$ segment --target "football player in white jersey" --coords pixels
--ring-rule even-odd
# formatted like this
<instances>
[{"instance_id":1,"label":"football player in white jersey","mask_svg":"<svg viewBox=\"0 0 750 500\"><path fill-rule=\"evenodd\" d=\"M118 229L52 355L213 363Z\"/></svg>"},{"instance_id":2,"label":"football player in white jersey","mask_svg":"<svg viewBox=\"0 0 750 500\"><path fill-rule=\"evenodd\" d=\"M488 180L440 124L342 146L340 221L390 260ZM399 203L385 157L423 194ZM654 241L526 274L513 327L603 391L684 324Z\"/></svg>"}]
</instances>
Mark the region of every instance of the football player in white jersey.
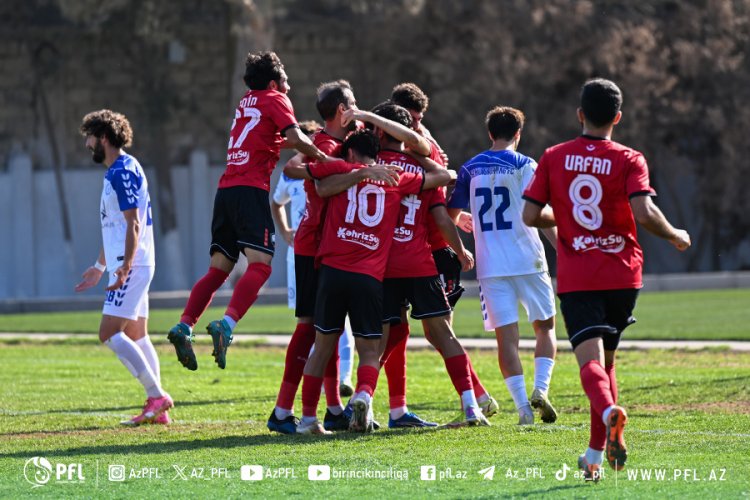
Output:
<instances>
[{"instance_id":1,"label":"football player in white jersey","mask_svg":"<svg viewBox=\"0 0 750 500\"><path fill-rule=\"evenodd\" d=\"M296 294L295 261L293 244L296 231L304 215L306 207L306 196L303 179L294 179L282 174L276 186L271 203L271 214L277 229L288 245L287 258L288 306L291 310L296 308ZM354 391L352 380L354 349L354 341L348 316L347 316L344 331L339 339L338 353L340 360L340 394L343 398L352 396ZM300 128L306 135L311 136L322 127L314 120L300 122ZM299 153L289 161L286 165L299 165L304 162L305 156ZM287 219L286 213L283 206L290 204L291 227Z\"/></svg>"},{"instance_id":2,"label":"football player in white jersey","mask_svg":"<svg viewBox=\"0 0 750 500\"><path fill-rule=\"evenodd\" d=\"M533 424L534 416L531 407L539 408L543 422L554 422L558 415L547 397L556 351L556 344L554 327L555 307L554 296L543 246L537 230L527 226L522 222L523 192L534 174L536 161L516 151L524 122L524 114L515 108L496 107L487 114L486 123L492 147L464 163L459 172L456 187L448 204L450 214L457 220L462 209L470 207L473 218L477 277L479 281L484 325L487 331L495 331L498 342L500 369L519 413L519 425ZM518 353L519 334L518 325L518 301L523 304L536 335L534 388L530 402L527 396L522 366ZM556 234L553 228L545 230L545 235L554 247L556 243Z\"/></svg>"},{"instance_id":3,"label":"football player in white jersey","mask_svg":"<svg viewBox=\"0 0 750 500\"><path fill-rule=\"evenodd\" d=\"M132 143L132 130L126 116L105 109L89 113L83 118L80 131L85 138L85 147L91 151L94 161L108 167L104 178L100 209L103 245L95 264L84 271L82 280L74 289L79 292L97 285L106 270L109 276L99 333L100 341L109 347L128 370L144 387L147 398L141 414L120 423L124 425L139 425L145 423L169 424L170 420L167 411L174 406L172 399L161 387L159 359L147 333L148 303L148 291L155 267L152 218L148 185L143 169L135 158L122 150Z\"/></svg>"}]
</instances>

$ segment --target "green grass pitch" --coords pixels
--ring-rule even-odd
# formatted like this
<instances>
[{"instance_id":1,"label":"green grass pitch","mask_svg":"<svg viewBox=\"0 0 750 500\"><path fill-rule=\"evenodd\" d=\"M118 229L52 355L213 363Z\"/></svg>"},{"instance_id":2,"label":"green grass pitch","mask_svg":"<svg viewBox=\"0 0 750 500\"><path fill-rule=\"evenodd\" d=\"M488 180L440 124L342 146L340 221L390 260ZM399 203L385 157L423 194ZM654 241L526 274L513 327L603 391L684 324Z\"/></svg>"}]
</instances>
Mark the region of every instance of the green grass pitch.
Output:
<instances>
[{"instance_id":1,"label":"green grass pitch","mask_svg":"<svg viewBox=\"0 0 750 500\"><path fill-rule=\"evenodd\" d=\"M687 353L678 351L623 352L619 357L620 402L630 411L626 437L631 451L627 469L616 476L609 468L600 484L585 483L570 472L560 481L563 464L574 468L577 455L587 447L589 414L571 353L560 354L550 393L561 414L558 424L519 428L493 352L471 352L477 371L502 408L490 427L429 431L378 431L370 435L284 436L268 433L264 423L272 410L283 367L283 350L232 345L225 372L215 367L208 347L198 347L199 370L191 373L179 366L169 345L159 345L164 385L176 400L173 425L123 429L117 421L136 413L143 399L142 390L107 348L93 342L70 344L0 344L0 497L154 498L239 497L276 498L294 496L325 498L344 495L368 498L490 498L527 496L563 498L599 497L630 498L746 498L750 490L750 355L718 350ZM445 423L457 413L459 403L441 361L433 351L409 352L409 408L426 418ZM308 480L309 465L326 465L337 471L381 472L390 478ZM36 456L47 458L55 469L49 482L35 488L24 478L24 463ZM70 464L81 464L83 483L57 482L56 469ZM387 386L382 378L375 402L376 419L387 423ZM265 474L282 476L242 482L241 465L261 465ZM125 481L109 481L110 466L124 466ZM435 466L436 481L422 481L421 466ZM494 480L483 479L479 471L495 466ZM530 352L522 356L527 372L533 368Z\"/></svg>"},{"instance_id":2,"label":"green grass pitch","mask_svg":"<svg viewBox=\"0 0 750 500\"><path fill-rule=\"evenodd\" d=\"M750 340L750 289L728 289L722 290L641 293L635 313L639 323L626 330L625 339L660 339ZM97 333L101 315L100 311L36 314L38 313L0 315L0 332L66 332ZM293 314L285 305L253 306L237 328L237 333L276 334L291 334L294 329L295 321ZM481 320L479 299L467 297L460 300L455 312L455 329L458 337L494 337L492 333L484 332ZM151 334L166 333L179 319L181 309L151 310L149 323ZM197 330L201 331L210 320L220 318L224 312L223 308L210 308L204 315ZM523 310L519 310L521 335L525 337L532 337L533 333ZM557 338L566 339L561 315L557 314Z\"/></svg>"}]
</instances>

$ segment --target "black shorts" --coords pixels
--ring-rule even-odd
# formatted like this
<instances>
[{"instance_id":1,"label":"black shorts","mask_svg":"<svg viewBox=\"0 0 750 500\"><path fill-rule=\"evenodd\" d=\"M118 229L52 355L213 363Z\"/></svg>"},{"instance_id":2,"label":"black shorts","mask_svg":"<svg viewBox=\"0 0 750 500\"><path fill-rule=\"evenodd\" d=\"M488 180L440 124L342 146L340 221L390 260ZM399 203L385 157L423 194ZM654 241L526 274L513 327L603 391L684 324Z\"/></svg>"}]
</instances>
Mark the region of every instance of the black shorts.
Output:
<instances>
[{"instance_id":1,"label":"black shorts","mask_svg":"<svg viewBox=\"0 0 750 500\"><path fill-rule=\"evenodd\" d=\"M318 282L318 271L315 267L315 257L294 254L295 264L296 300L295 311L296 318L309 317L314 317Z\"/></svg>"},{"instance_id":2,"label":"black shorts","mask_svg":"<svg viewBox=\"0 0 750 500\"><path fill-rule=\"evenodd\" d=\"M210 248L210 254L219 251L233 262L237 262L240 253L245 248L250 248L270 255L274 255L275 243L275 230L270 208L268 192L259 188L247 186L235 186L227 188L218 189L215 198L212 223L212 240Z\"/></svg>"},{"instance_id":3,"label":"black shorts","mask_svg":"<svg viewBox=\"0 0 750 500\"><path fill-rule=\"evenodd\" d=\"M454 307L460 298L464 291L460 279L462 266L455 252L449 247L444 248L433 252L433 256L442 285L451 307Z\"/></svg>"},{"instance_id":4,"label":"black shorts","mask_svg":"<svg viewBox=\"0 0 750 500\"><path fill-rule=\"evenodd\" d=\"M583 342L592 338L602 337L605 350L614 350L618 347L621 334L623 330L636 321L632 315L639 291L638 289L619 289L615 290L587 291L579 291L558 294L560 301L560 305L569 339L574 349Z\"/></svg>"},{"instance_id":5,"label":"black shorts","mask_svg":"<svg viewBox=\"0 0 750 500\"><path fill-rule=\"evenodd\" d=\"M314 323L317 330L324 334L331 333L339 333L343 331L346 314L349 315L353 336L374 339L382 338L383 285L381 281L369 275L341 270L323 265L319 268L318 285L315 307Z\"/></svg>"},{"instance_id":6,"label":"black shorts","mask_svg":"<svg viewBox=\"0 0 750 500\"><path fill-rule=\"evenodd\" d=\"M438 276L430 277L398 278L388 278L383 281L383 290L384 296L383 300L384 308L383 323L399 324L401 316L401 309L405 303L412 305L411 317L415 319L422 319L447 315L453 310L449 304Z\"/></svg>"}]
</instances>

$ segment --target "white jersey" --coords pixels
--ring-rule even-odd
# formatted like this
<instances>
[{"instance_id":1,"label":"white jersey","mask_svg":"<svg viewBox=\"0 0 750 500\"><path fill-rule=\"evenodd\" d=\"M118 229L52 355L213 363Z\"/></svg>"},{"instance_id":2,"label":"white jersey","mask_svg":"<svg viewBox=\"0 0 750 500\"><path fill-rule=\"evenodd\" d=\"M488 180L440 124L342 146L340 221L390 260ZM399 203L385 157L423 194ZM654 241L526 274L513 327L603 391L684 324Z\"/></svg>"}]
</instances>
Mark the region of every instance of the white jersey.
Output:
<instances>
[{"instance_id":1,"label":"white jersey","mask_svg":"<svg viewBox=\"0 0 750 500\"><path fill-rule=\"evenodd\" d=\"M449 208L466 208L470 206L474 227L476 266L478 279L539 273L548 269L543 246L537 229L529 227L522 222L523 193L536 169L536 161L512 150L492 151L488 150L467 161L459 171L455 189L448 204Z\"/></svg>"},{"instance_id":2,"label":"white jersey","mask_svg":"<svg viewBox=\"0 0 750 500\"><path fill-rule=\"evenodd\" d=\"M304 183L302 179L293 179L282 174L280 177L273 195L273 201L278 204L283 206L291 202L290 211L290 219L291 229L295 230L299 227L300 222L304 215L306 204L306 195L304 189Z\"/></svg>"},{"instance_id":3,"label":"white jersey","mask_svg":"<svg viewBox=\"0 0 750 500\"><path fill-rule=\"evenodd\" d=\"M140 222L140 232L132 266L155 266L153 230L150 199L148 191L148 184L143 169L135 158L127 154L123 154L111 165L105 174L101 199L101 220L103 244L107 268L111 273L122 264L124 258L126 231L127 226L123 211L137 208Z\"/></svg>"}]
</instances>

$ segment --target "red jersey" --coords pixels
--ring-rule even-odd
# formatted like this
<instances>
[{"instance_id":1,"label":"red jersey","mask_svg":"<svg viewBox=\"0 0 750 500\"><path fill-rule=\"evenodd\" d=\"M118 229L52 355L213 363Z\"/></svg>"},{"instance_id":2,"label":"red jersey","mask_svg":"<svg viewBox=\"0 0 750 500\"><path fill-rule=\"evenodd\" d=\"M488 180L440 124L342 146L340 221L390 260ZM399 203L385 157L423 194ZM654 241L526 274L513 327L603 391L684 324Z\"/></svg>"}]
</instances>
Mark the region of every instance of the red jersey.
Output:
<instances>
[{"instance_id":1,"label":"red jersey","mask_svg":"<svg viewBox=\"0 0 750 500\"><path fill-rule=\"evenodd\" d=\"M230 133L227 156L227 167L219 182L219 188L238 186L250 186L269 191L271 173L279 160L280 148L283 141L282 134L288 129L297 125L292 105L286 94L273 90L249 90L240 102L236 110Z\"/></svg>"},{"instance_id":2,"label":"red jersey","mask_svg":"<svg viewBox=\"0 0 750 500\"><path fill-rule=\"evenodd\" d=\"M320 245L322 229L322 222L325 218L327 199L320 197L317 193L314 181L305 179L304 188L307 196L306 209L295 236L294 245L294 253L303 256L315 256ZM320 129L312 138L316 147L329 156L336 157L340 156L343 142Z\"/></svg>"},{"instance_id":3,"label":"red jersey","mask_svg":"<svg viewBox=\"0 0 750 500\"><path fill-rule=\"evenodd\" d=\"M641 153L613 141L581 136L576 139L547 149L539 162L536 172L524 194L525 200L542 205L549 204L553 208L558 230L557 256L558 260L558 292L642 288L643 253L637 241L635 222L629 202L633 196L655 194L649 183L648 167Z\"/></svg>"},{"instance_id":4,"label":"red jersey","mask_svg":"<svg viewBox=\"0 0 750 500\"><path fill-rule=\"evenodd\" d=\"M316 264L322 264L345 271L369 275L381 281L384 276L390 248L400 209L401 199L409 195L420 193L424 180L423 174L405 173L400 174L400 183L396 186L388 186L381 182L366 180L350 188L346 191L330 197L326 214L320 248L316 256ZM352 164L342 161L320 162L310 165L311 174L318 178L368 167L361 164Z\"/></svg>"},{"instance_id":5,"label":"red jersey","mask_svg":"<svg viewBox=\"0 0 750 500\"><path fill-rule=\"evenodd\" d=\"M439 189L431 189L417 194L412 194L402 198L398 220L393 237L394 241L390 250L385 273L385 278L400 278L434 276L438 274L432 255L432 251L427 239L428 235L427 218L431 208L437 205L445 204L445 198ZM385 149L380 151L377 158L378 164L395 164L403 168L405 172L423 174L423 167L410 155L397 151Z\"/></svg>"},{"instance_id":6,"label":"red jersey","mask_svg":"<svg viewBox=\"0 0 750 500\"><path fill-rule=\"evenodd\" d=\"M428 233L428 239L432 252L440 250L449 246L448 242L444 239L431 214L427 215ZM440 153L440 149L436 142L430 139L431 152L430 153L429 158L436 162L440 165L445 168L445 164ZM442 193L443 200L445 200L446 194L446 187L441 187L436 189Z\"/></svg>"}]
</instances>

